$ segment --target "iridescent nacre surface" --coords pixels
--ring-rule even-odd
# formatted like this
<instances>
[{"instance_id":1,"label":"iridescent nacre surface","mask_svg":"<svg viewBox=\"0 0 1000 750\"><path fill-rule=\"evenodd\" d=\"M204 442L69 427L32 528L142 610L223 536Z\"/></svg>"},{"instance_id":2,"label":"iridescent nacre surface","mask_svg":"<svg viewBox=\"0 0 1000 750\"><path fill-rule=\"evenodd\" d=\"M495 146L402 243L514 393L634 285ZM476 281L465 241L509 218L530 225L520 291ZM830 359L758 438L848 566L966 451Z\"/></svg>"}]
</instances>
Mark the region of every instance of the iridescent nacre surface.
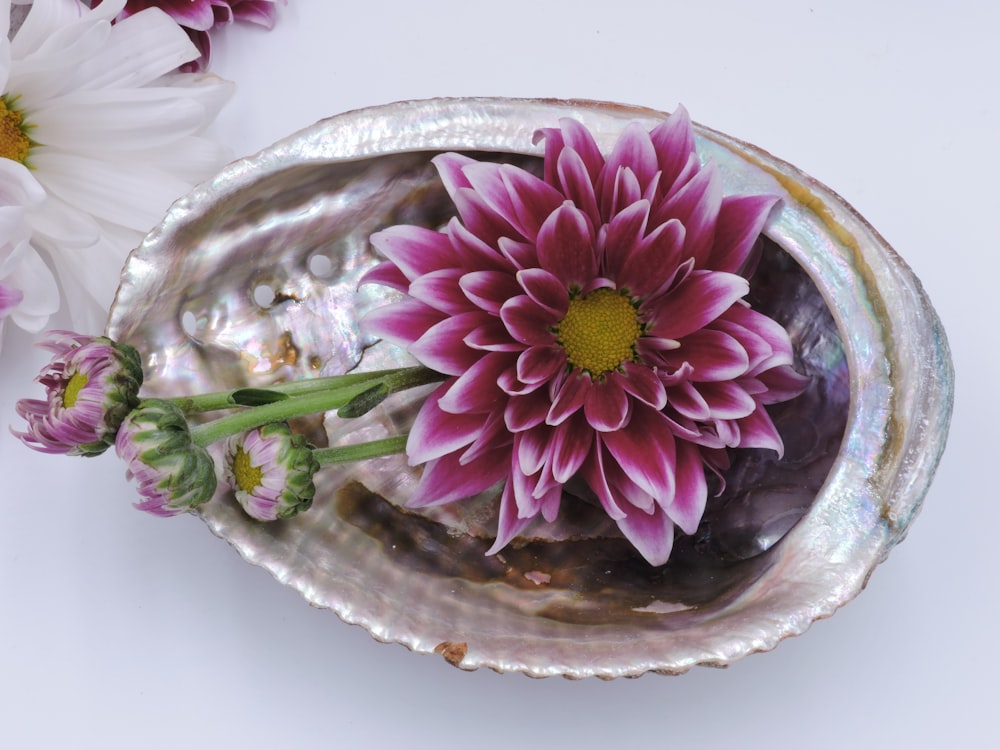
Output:
<instances>
[{"instance_id":1,"label":"iridescent nacre surface","mask_svg":"<svg viewBox=\"0 0 1000 750\"><path fill-rule=\"evenodd\" d=\"M247 559L299 591L310 602L364 627L376 638L442 656L457 666L570 677L681 673L695 665L721 666L798 634L854 597L914 520L943 448L951 411L952 369L944 332L917 279L871 227L829 189L759 149L698 126L698 153L720 164L726 192L775 192L784 199L765 229L767 244L752 286L752 304L781 321L791 332L800 369L813 377L806 394L771 411L788 448L782 460L761 451L740 452L695 536L679 538L669 565L651 569L583 498L558 525L493 557L483 556L495 526L495 493L420 514L402 508L419 474L399 456L323 470L313 508L299 517L266 525L247 518L230 496L219 495L200 512L207 525ZM175 395L405 363L406 353L360 336L358 320L388 297L381 287L356 288L360 276L377 261L367 239L373 231L398 222L440 227L453 211L430 163L431 156L450 149L537 169L540 154L531 133L568 115L582 120L606 147L634 119L652 127L663 113L603 103L459 98L400 103L332 117L224 170L177 203L129 259L108 325L109 336L135 344L145 355L146 395ZM423 394L416 392L393 398L357 422L318 417L296 424L317 445L370 439L405 430Z\"/></svg>"}]
</instances>

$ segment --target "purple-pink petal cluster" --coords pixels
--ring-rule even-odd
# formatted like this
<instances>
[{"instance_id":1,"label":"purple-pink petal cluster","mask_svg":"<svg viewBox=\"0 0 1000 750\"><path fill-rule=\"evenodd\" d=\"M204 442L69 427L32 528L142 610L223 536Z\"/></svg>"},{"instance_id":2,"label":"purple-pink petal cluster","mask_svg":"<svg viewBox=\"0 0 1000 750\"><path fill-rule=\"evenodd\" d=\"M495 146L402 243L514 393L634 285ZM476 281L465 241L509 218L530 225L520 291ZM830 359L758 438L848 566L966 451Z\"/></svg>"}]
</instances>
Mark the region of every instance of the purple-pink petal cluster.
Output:
<instances>
[{"instance_id":1,"label":"purple-pink petal cluster","mask_svg":"<svg viewBox=\"0 0 1000 750\"><path fill-rule=\"evenodd\" d=\"M171 517L194 509L212 498L218 484L214 462L207 450L193 441L184 413L175 403L165 400L148 398L129 414L120 426L115 442L116 453L126 464L126 478L136 483L141 500L133 504L135 508L159 517Z\"/></svg>"},{"instance_id":2,"label":"purple-pink petal cluster","mask_svg":"<svg viewBox=\"0 0 1000 750\"><path fill-rule=\"evenodd\" d=\"M187 72L198 72L206 69L210 61L211 44L209 33L214 27L229 24L236 20L249 22L271 29L275 23L277 11L276 3L285 4L286 0L127 0L125 7L118 16L119 20L151 7L158 7L172 17L186 32L201 53L201 57L183 68ZM91 7L98 6L102 0L92 0Z\"/></svg>"},{"instance_id":3,"label":"purple-pink petal cluster","mask_svg":"<svg viewBox=\"0 0 1000 750\"><path fill-rule=\"evenodd\" d=\"M372 244L386 259L364 279L396 288L407 296L367 316L368 331L404 347L421 363L449 377L421 406L406 447L411 464L425 466L412 506L438 505L469 497L503 480L495 553L539 518L555 520L569 479L579 478L640 553L653 565L665 563L671 551L675 526L690 535L698 527L707 499L706 467L716 472L728 467L728 447L763 447L782 452L782 441L764 407L799 394L807 381L793 370L794 356L787 331L746 304L748 268L776 196L723 194L721 176L713 164L701 165L688 115L682 108L650 132L638 124L628 125L606 157L584 125L569 119L536 134L546 147L541 178L510 164L480 162L454 153L433 160L459 214L441 232L415 226L395 226L373 235Z\"/></svg>"},{"instance_id":4,"label":"purple-pink petal cluster","mask_svg":"<svg viewBox=\"0 0 1000 750\"><path fill-rule=\"evenodd\" d=\"M231 437L227 442L224 475L238 502L247 514L256 520L269 521L289 518L309 508L315 494L314 475L320 466L303 435L292 432L286 423L273 423L252 430L244 434Z\"/></svg>"},{"instance_id":5,"label":"purple-pink petal cluster","mask_svg":"<svg viewBox=\"0 0 1000 750\"><path fill-rule=\"evenodd\" d=\"M51 331L39 345L53 353L53 357L35 380L46 388L46 400L24 399L17 401L16 412L28 424L23 432L12 431L20 440L33 449L46 453L93 456L102 453L112 444L121 423L138 402L138 391L142 382L142 370L138 352L129 345L115 343L104 337L93 337L65 331Z\"/></svg>"}]
</instances>

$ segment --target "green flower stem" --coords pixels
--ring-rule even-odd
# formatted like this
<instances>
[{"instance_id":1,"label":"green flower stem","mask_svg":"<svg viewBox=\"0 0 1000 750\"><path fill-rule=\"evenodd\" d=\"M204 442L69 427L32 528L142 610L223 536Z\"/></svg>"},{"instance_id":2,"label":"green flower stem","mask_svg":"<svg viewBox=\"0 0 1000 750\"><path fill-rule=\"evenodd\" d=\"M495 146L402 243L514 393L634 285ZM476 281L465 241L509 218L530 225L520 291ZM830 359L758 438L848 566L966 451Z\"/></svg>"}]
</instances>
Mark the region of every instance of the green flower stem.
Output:
<instances>
[{"instance_id":1,"label":"green flower stem","mask_svg":"<svg viewBox=\"0 0 1000 750\"><path fill-rule=\"evenodd\" d=\"M234 394L249 390L270 391L292 397L324 391L332 391L364 383L369 383L396 374L426 369L421 367L410 367L375 371L305 379L279 383L260 388L240 388L191 396L178 397L167 399L175 404L186 414L236 408L241 406L234 398Z\"/></svg>"},{"instance_id":2,"label":"green flower stem","mask_svg":"<svg viewBox=\"0 0 1000 750\"><path fill-rule=\"evenodd\" d=\"M369 442L314 450L313 457L323 466L396 454L404 452L408 436L404 434Z\"/></svg>"},{"instance_id":3,"label":"green flower stem","mask_svg":"<svg viewBox=\"0 0 1000 750\"><path fill-rule=\"evenodd\" d=\"M369 378L351 385L314 392L297 393L286 399L242 410L190 429L193 442L201 446L268 424L328 411L348 405L357 397L375 388L382 390L386 395L442 380L446 377L423 366L390 371L377 378Z\"/></svg>"}]
</instances>

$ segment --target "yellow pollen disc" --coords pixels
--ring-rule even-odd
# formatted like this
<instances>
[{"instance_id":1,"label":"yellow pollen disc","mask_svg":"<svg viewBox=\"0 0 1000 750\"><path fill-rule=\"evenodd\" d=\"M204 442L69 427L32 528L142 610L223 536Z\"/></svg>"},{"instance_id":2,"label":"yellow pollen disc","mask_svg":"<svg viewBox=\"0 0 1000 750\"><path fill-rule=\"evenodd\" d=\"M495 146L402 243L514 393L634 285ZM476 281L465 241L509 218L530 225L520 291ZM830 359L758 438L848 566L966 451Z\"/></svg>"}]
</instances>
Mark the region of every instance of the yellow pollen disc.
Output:
<instances>
[{"instance_id":1,"label":"yellow pollen disc","mask_svg":"<svg viewBox=\"0 0 1000 750\"><path fill-rule=\"evenodd\" d=\"M82 390L89 382L89 378L80 372L76 372L71 376L64 389L63 394L63 405L67 408L72 408L78 400L79 395Z\"/></svg>"},{"instance_id":2,"label":"yellow pollen disc","mask_svg":"<svg viewBox=\"0 0 1000 750\"><path fill-rule=\"evenodd\" d=\"M635 343L643 331L635 308L627 297L612 289L601 288L585 296L571 299L567 313L556 329L558 343L565 349L569 363L588 372L594 377L614 369L635 357Z\"/></svg>"},{"instance_id":3,"label":"yellow pollen disc","mask_svg":"<svg viewBox=\"0 0 1000 750\"><path fill-rule=\"evenodd\" d=\"M232 463L232 468L238 487L245 492L252 493L254 489L261 485L263 476L262 466L253 466L250 461L250 455L240 447L237 450Z\"/></svg>"},{"instance_id":4,"label":"yellow pollen disc","mask_svg":"<svg viewBox=\"0 0 1000 750\"><path fill-rule=\"evenodd\" d=\"M24 123L22 111L12 106L7 96L0 96L0 157L6 158L25 164L32 144L30 139L26 134L27 127Z\"/></svg>"}]
</instances>

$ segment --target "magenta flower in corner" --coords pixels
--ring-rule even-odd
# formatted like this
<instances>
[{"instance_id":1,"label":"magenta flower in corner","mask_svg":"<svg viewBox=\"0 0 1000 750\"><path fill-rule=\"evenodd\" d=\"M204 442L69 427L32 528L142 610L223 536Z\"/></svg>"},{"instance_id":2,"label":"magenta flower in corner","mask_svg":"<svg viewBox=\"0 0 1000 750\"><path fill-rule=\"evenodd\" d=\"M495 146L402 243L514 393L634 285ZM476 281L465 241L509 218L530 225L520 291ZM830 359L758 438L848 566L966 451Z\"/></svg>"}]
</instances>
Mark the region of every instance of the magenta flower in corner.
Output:
<instances>
[{"instance_id":1,"label":"magenta flower in corner","mask_svg":"<svg viewBox=\"0 0 1000 750\"><path fill-rule=\"evenodd\" d=\"M113 444L122 421L139 402L138 393L143 379L140 358L137 351L127 344L118 344L104 337L94 337L63 331L53 331L39 344L55 355L36 379L46 390L46 400L24 399L17 401L16 411L27 423L26 431L13 433L27 445L39 452L89 456L99 455Z\"/></svg>"},{"instance_id":2,"label":"magenta flower in corner","mask_svg":"<svg viewBox=\"0 0 1000 750\"><path fill-rule=\"evenodd\" d=\"M186 72L199 72L206 69L210 61L211 45L209 33L215 27L229 24L235 21L245 21L271 29L275 23L278 3L285 4L286 0L127 0L124 10L118 15L118 21L150 7L157 7L172 17L186 32L201 53L201 57L181 68ZM101 0L90 1L92 7L100 4Z\"/></svg>"},{"instance_id":3,"label":"magenta flower in corner","mask_svg":"<svg viewBox=\"0 0 1000 750\"><path fill-rule=\"evenodd\" d=\"M649 564L659 565L669 559L676 527L689 535L697 529L707 501L706 471L727 468L729 447L760 447L782 452L782 441L764 407L799 394L807 381L793 370L793 350L786 330L745 303L748 269L763 226L777 199L768 195L723 196L720 174L712 163L701 166L689 117L682 108L649 133L638 124L628 125L607 157L583 125L570 119L536 134L546 144L542 178L512 165L479 162L454 153L433 160L459 214L443 231L400 225L374 234L372 243L387 259L364 278L397 289L408 296L368 315L368 331L404 347L421 363L450 377L422 404L407 444L408 460L425 468L411 506L428 506L462 500L503 481L494 554L540 517L551 523L558 515L566 482L579 478Z\"/></svg>"}]
</instances>

